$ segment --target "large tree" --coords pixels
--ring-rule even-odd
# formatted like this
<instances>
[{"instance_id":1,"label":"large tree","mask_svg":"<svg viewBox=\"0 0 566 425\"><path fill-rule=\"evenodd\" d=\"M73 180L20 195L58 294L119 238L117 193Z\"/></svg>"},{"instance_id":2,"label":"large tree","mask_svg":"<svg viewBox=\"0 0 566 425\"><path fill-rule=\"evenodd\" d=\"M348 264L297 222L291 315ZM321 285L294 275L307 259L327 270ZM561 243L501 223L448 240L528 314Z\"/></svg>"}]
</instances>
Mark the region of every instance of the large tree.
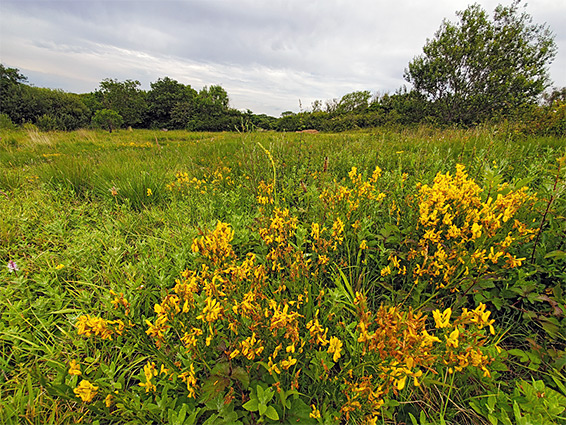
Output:
<instances>
[{"instance_id":1,"label":"large tree","mask_svg":"<svg viewBox=\"0 0 566 425\"><path fill-rule=\"evenodd\" d=\"M509 6L497 6L492 18L477 4L469 6L465 11L456 12L461 21L455 24L445 19L432 40L427 40L422 55L415 57L405 71L404 79L413 84L414 89L433 105L432 109L443 121L471 124L497 116L504 116L534 102L550 84L548 67L557 52L553 35L546 24L533 24L532 19L524 10L520 10L520 1L515 1Z\"/></svg>"},{"instance_id":2,"label":"large tree","mask_svg":"<svg viewBox=\"0 0 566 425\"><path fill-rule=\"evenodd\" d=\"M151 89L148 93L147 98L148 108L146 120L149 127L184 128L194 111L195 107L195 98L197 94L196 90L192 89L190 85L185 85L175 80L168 77L164 77L151 84Z\"/></svg>"},{"instance_id":3,"label":"large tree","mask_svg":"<svg viewBox=\"0 0 566 425\"><path fill-rule=\"evenodd\" d=\"M100 84L100 88L94 93L103 109L110 109L119 113L123 118L123 124L131 127L139 126L145 113L147 106L145 98L146 93L140 89L140 82L136 80L128 80L121 82L115 79L105 79Z\"/></svg>"}]
</instances>

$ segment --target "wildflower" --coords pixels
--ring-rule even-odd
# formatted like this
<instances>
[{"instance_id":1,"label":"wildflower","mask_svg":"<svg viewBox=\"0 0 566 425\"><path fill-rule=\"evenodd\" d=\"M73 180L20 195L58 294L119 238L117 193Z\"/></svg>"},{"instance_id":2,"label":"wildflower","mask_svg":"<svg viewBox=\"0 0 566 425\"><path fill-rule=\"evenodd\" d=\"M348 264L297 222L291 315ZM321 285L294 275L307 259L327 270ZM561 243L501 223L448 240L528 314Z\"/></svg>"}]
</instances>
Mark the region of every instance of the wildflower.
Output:
<instances>
[{"instance_id":1,"label":"wildflower","mask_svg":"<svg viewBox=\"0 0 566 425\"><path fill-rule=\"evenodd\" d=\"M368 248L367 242L364 238L360 244L359 248L360 250L364 250Z\"/></svg>"},{"instance_id":2,"label":"wildflower","mask_svg":"<svg viewBox=\"0 0 566 425\"><path fill-rule=\"evenodd\" d=\"M122 320L109 321L96 317L92 317L89 315L84 315L79 317L76 325L78 335L93 336L91 335L99 336L103 339L112 339L112 335L115 333L122 336L125 326Z\"/></svg>"},{"instance_id":3,"label":"wildflower","mask_svg":"<svg viewBox=\"0 0 566 425\"><path fill-rule=\"evenodd\" d=\"M482 225L478 225L477 223L473 223L471 230L472 234L472 239L476 239L480 237L481 237L481 233Z\"/></svg>"},{"instance_id":4,"label":"wildflower","mask_svg":"<svg viewBox=\"0 0 566 425\"><path fill-rule=\"evenodd\" d=\"M76 395L77 398L81 398L83 402L89 402L93 400L97 393L99 387L93 385L87 380L82 380L77 388L76 387L73 391Z\"/></svg>"},{"instance_id":5,"label":"wildflower","mask_svg":"<svg viewBox=\"0 0 566 425\"><path fill-rule=\"evenodd\" d=\"M55 269L58 270L59 270L65 267L64 264L60 264L56 266Z\"/></svg>"},{"instance_id":6,"label":"wildflower","mask_svg":"<svg viewBox=\"0 0 566 425\"><path fill-rule=\"evenodd\" d=\"M206 297L206 305L203 309L201 314L195 318L199 320L210 322L217 320L222 312L222 306L218 303L216 299L211 297Z\"/></svg>"},{"instance_id":7,"label":"wildflower","mask_svg":"<svg viewBox=\"0 0 566 425\"><path fill-rule=\"evenodd\" d=\"M493 327L494 319L490 320L489 319L491 312L486 310L486 304L480 303L478 307L472 311L468 311L468 309L464 308L463 309L461 316L462 319L467 320L477 325L479 329L483 329L483 327L488 326L492 335L494 335L495 331Z\"/></svg>"},{"instance_id":8,"label":"wildflower","mask_svg":"<svg viewBox=\"0 0 566 425\"><path fill-rule=\"evenodd\" d=\"M112 196L116 197L118 194L118 189L114 186L108 190L110 191L110 192Z\"/></svg>"},{"instance_id":9,"label":"wildflower","mask_svg":"<svg viewBox=\"0 0 566 425\"><path fill-rule=\"evenodd\" d=\"M297 359L295 359L290 356L288 356L288 359L285 359L280 362L281 366L284 370L287 370L292 366L297 363Z\"/></svg>"},{"instance_id":10,"label":"wildflower","mask_svg":"<svg viewBox=\"0 0 566 425\"><path fill-rule=\"evenodd\" d=\"M158 375L158 373L155 367L155 363L151 363L148 361L146 365L144 367L144 373L146 381L145 383L141 382L138 386L145 387L146 391L147 392L154 391L156 390L156 386L152 383L152 379L153 377Z\"/></svg>"},{"instance_id":11,"label":"wildflower","mask_svg":"<svg viewBox=\"0 0 566 425\"><path fill-rule=\"evenodd\" d=\"M182 381L186 383L188 392L188 397L191 398L195 398L197 383L195 375L195 372L193 364L190 365L190 370L183 373L178 376L180 377Z\"/></svg>"},{"instance_id":12,"label":"wildflower","mask_svg":"<svg viewBox=\"0 0 566 425\"><path fill-rule=\"evenodd\" d=\"M69 369L68 373L71 375L74 375L79 376L82 374L80 368L80 364L74 359L70 361L69 365Z\"/></svg>"},{"instance_id":13,"label":"wildflower","mask_svg":"<svg viewBox=\"0 0 566 425\"><path fill-rule=\"evenodd\" d=\"M7 266L10 272L11 273L19 271L19 269L17 265L13 260L9 260Z\"/></svg>"},{"instance_id":14,"label":"wildflower","mask_svg":"<svg viewBox=\"0 0 566 425\"><path fill-rule=\"evenodd\" d=\"M506 263L506 267L509 268L513 268L521 266L523 260L524 262L526 258L517 258L513 256L508 253L508 254L505 255L505 258L507 258Z\"/></svg>"},{"instance_id":15,"label":"wildflower","mask_svg":"<svg viewBox=\"0 0 566 425\"><path fill-rule=\"evenodd\" d=\"M309 415L310 418L316 419L320 419L321 417L320 411L318 410L314 404L312 404L311 407L312 410L310 414Z\"/></svg>"},{"instance_id":16,"label":"wildflower","mask_svg":"<svg viewBox=\"0 0 566 425\"><path fill-rule=\"evenodd\" d=\"M152 192L151 188L147 188L147 196L149 197L151 196L153 192Z\"/></svg>"},{"instance_id":17,"label":"wildflower","mask_svg":"<svg viewBox=\"0 0 566 425\"><path fill-rule=\"evenodd\" d=\"M169 369L166 368L164 364L162 364L160 368L160 372L158 373L163 374L166 376L170 374L170 373Z\"/></svg>"},{"instance_id":18,"label":"wildflower","mask_svg":"<svg viewBox=\"0 0 566 425\"><path fill-rule=\"evenodd\" d=\"M396 380L395 379L395 383L397 390L401 391L405 386L406 385L407 375L406 375L401 378Z\"/></svg>"},{"instance_id":19,"label":"wildflower","mask_svg":"<svg viewBox=\"0 0 566 425\"><path fill-rule=\"evenodd\" d=\"M449 337L446 337L447 341L447 346L450 347L457 348L459 344L458 345L458 340L460 332L459 331L457 327L454 331L452 331Z\"/></svg>"},{"instance_id":20,"label":"wildflower","mask_svg":"<svg viewBox=\"0 0 566 425\"><path fill-rule=\"evenodd\" d=\"M341 352L343 344L337 337L331 337L330 340L329 344L328 353L332 354L333 352L333 361L336 363L341 356Z\"/></svg>"},{"instance_id":21,"label":"wildflower","mask_svg":"<svg viewBox=\"0 0 566 425\"><path fill-rule=\"evenodd\" d=\"M438 310L433 311L433 317L435 321L435 327L438 328L442 328L450 326L449 322L452 311L451 308L448 308L442 313Z\"/></svg>"},{"instance_id":22,"label":"wildflower","mask_svg":"<svg viewBox=\"0 0 566 425\"><path fill-rule=\"evenodd\" d=\"M428 334L428 333L425 329L422 331L422 335L424 338L422 342L422 346L432 346L434 342L441 342L441 341L438 337Z\"/></svg>"},{"instance_id":23,"label":"wildflower","mask_svg":"<svg viewBox=\"0 0 566 425\"><path fill-rule=\"evenodd\" d=\"M113 395L112 394L108 394L105 399L105 404L107 408L110 408L112 406L114 399Z\"/></svg>"}]
</instances>

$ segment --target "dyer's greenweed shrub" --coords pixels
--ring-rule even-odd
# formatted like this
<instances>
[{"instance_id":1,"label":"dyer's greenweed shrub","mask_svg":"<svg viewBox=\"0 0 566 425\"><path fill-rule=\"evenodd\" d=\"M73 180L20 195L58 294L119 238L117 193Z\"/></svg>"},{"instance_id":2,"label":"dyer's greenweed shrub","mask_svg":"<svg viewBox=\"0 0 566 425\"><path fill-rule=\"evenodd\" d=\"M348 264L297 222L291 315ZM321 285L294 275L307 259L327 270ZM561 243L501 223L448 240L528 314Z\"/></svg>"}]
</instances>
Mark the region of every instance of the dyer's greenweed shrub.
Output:
<instances>
[{"instance_id":1,"label":"dyer's greenweed shrub","mask_svg":"<svg viewBox=\"0 0 566 425\"><path fill-rule=\"evenodd\" d=\"M375 423L381 415L392 417L401 402L427 396L432 387L445 383L452 389L455 374L467 373L482 381L491 379L490 365L500 351L495 338L497 324L483 302L472 308L453 306L427 312L419 301L369 308L364 286L355 291L346 278L342 285L322 285L333 264L344 268L344 248L354 242L358 259L368 251L368 241L357 236L365 210L379 208L387 196L377 188L381 172L378 166L367 180L353 168L343 182L332 181L318 196L327 213L324 222L300 222L288 209L275 206L272 184L263 181L259 184L257 230L263 249L238 256L232 244L234 232L228 223L218 222L216 227L195 238L191 247L198 265L183 272L155 307L149 318L129 304L129 294L110 292L113 309L102 318L84 314L76 322L76 334L88 340L93 354L107 346L132 347L122 364L105 364L105 358L92 354L98 361L83 368L84 359L71 357L59 387L63 393L80 400L101 417L135 419L140 407L155 421L163 421L177 412L186 412L183 423L246 423L302 420L302 423ZM385 280L396 274L410 276L416 288L423 281L432 287L428 302L448 302L442 291L452 293L468 289L464 283L493 269L519 267L524 259L515 257L513 247L533 237L533 230L513 217L534 199L525 187L514 190L504 183L482 201L480 187L468 177L463 166L458 165L455 176L439 173L432 186L418 185L419 222L415 224L413 234L407 235L406 252L390 253L381 274ZM212 179L191 179L179 172L170 190L215 190L219 184L230 184L229 170L218 171Z\"/></svg>"}]
</instances>

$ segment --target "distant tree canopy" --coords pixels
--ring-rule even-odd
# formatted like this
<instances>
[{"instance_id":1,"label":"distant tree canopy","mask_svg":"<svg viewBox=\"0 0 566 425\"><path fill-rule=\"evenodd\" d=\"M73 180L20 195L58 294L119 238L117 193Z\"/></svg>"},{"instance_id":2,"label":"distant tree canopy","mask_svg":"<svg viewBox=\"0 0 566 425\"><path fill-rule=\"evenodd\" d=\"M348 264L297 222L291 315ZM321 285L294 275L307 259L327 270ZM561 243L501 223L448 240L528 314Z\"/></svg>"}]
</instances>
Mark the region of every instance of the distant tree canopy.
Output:
<instances>
[{"instance_id":1,"label":"distant tree canopy","mask_svg":"<svg viewBox=\"0 0 566 425\"><path fill-rule=\"evenodd\" d=\"M514 1L509 7L497 6L492 20L477 3L457 13L461 21L456 24L445 20L432 40L428 40L423 49L423 54L414 58L405 71L405 79L413 84L414 90L428 102L428 112L443 121L468 124L473 124L498 116L506 116L528 105L534 104L550 83L547 67L552 61L556 53L556 46L551 32L546 25L533 24L530 15L519 11L519 1Z\"/></svg>"},{"instance_id":2,"label":"distant tree canopy","mask_svg":"<svg viewBox=\"0 0 566 425\"><path fill-rule=\"evenodd\" d=\"M147 103L148 107L145 119L146 126L153 127L178 129L185 128L188 118L196 109L196 103L197 92L189 85L185 85L174 80L168 77L164 77L151 84L151 89L148 93L147 98Z\"/></svg>"}]
</instances>

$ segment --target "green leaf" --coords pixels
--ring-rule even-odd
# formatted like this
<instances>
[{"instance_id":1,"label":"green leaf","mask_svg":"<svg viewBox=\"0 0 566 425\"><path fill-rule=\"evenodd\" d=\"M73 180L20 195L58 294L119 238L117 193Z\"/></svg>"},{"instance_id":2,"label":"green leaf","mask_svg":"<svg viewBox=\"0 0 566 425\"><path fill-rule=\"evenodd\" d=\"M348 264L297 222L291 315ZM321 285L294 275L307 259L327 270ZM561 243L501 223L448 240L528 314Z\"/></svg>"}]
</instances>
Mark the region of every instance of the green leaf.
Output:
<instances>
[{"instance_id":1,"label":"green leaf","mask_svg":"<svg viewBox=\"0 0 566 425\"><path fill-rule=\"evenodd\" d=\"M529 359L528 355L522 350L518 349L512 349L507 351L509 354L520 357L519 358L519 361L522 362L527 362Z\"/></svg>"},{"instance_id":2,"label":"green leaf","mask_svg":"<svg viewBox=\"0 0 566 425\"><path fill-rule=\"evenodd\" d=\"M238 380L242 385L244 389L247 389L249 385L249 376L247 372L241 367L237 367L232 370L231 378Z\"/></svg>"},{"instance_id":3,"label":"green leaf","mask_svg":"<svg viewBox=\"0 0 566 425\"><path fill-rule=\"evenodd\" d=\"M255 412L253 411L258 411L259 407L258 404L258 400L257 398L253 398L241 406L248 411L250 411Z\"/></svg>"},{"instance_id":4,"label":"green leaf","mask_svg":"<svg viewBox=\"0 0 566 425\"><path fill-rule=\"evenodd\" d=\"M221 376L228 377L230 373L230 365L226 362L220 362L215 365L211 372L211 375L217 375Z\"/></svg>"},{"instance_id":5,"label":"green leaf","mask_svg":"<svg viewBox=\"0 0 566 425\"><path fill-rule=\"evenodd\" d=\"M257 385L256 389L257 393L257 397L258 401L263 402L265 401L264 396L264 388L259 385Z\"/></svg>"},{"instance_id":6,"label":"green leaf","mask_svg":"<svg viewBox=\"0 0 566 425\"><path fill-rule=\"evenodd\" d=\"M498 423L498 419L494 416L492 414L488 414L488 419L492 425L497 425Z\"/></svg>"},{"instance_id":7,"label":"green leaf","mask_svg":"<svg viewBox=\"0 0 566 425\"><path fill-rule=\"evenodd\" d=\"M260 401L258 407L259 409L259 413L262 417L264 415L267 409L267 405L264 403Z\"/></svg>"},{"instance_id":8,"label":"green leaf","mask_svg":"<svg viewBox=\"0 0 566 425\"><path fill-rule=\"evenodd\" d=\"M302 399L298 398L293 400L292 401L290 411L289 413L290 417L294 417L299 418L295 421L297 422L302 419L310 419L311 409ZM302 421L299 423L307 423ZM316 424L316 421L312 422Z\"/></svg>"},{"instance_id":9,"label":"green leaf","mask_svg":"<svg viewBox=\"0 0 566 425\"><path fill-rule=\"evenodd\" d=\"M266 410L265 412L265 416L274 421L275 421L279 420L279 416L277 412L273 406L269 406Z\"/></svg>"},{"instance_id":10,"label":"green leaf","mask_svg":"<svg viewBox=\"0 0 566 425\"><path fill-rule=\"evenodd\" d=\"M217 375L212 375L205 380L202 386L202 392L201 401L206 402L214 398L222 392L229 385L230 381L228 378Z\"/></svg>"},{"instance_id":11,"label":"green leaf","mask_svg":"<svg viewBox=\"0 0 566 425\"><path fill-rule=\"evenodd\" d=\"M409 412L410 413L408 413L411 419L412 424L415 425L419 425L416 419L413 414Z\"/></svg>"},{"instance_id":12,"label":"green leaf","mask_svg":"<svg viewBox=\"0 0 566 425\"><path fill-rule=\"evenodd\" d=\"M566 252L558 250L557 250L547 253L544 257L545 259L549 258L564 259L566 258Z\"/></svg>"},{"instance_id":13,"label":"green leaf","mask_svg":"<svg viewBox=\"0 0 566 425\"><path fill-rule=\"evenodd\" d=\"M557 324L557 320L553 318L542 318L541 321L541 325L550 337L550 338L554 339L558 336L559 330L559 324Z\"/></svg>"}]
</instances>

